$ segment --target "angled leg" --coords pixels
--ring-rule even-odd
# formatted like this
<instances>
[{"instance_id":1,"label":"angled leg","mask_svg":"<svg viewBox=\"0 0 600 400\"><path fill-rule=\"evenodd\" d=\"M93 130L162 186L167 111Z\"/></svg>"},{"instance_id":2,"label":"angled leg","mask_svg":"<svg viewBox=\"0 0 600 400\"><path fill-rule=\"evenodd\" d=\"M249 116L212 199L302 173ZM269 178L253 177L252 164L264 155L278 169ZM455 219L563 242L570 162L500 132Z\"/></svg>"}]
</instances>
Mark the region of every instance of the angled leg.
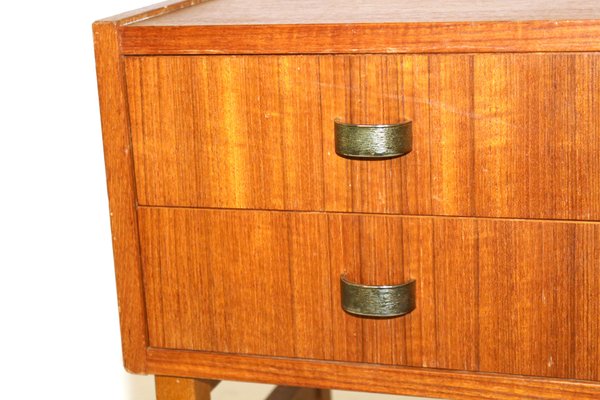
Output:
<instances>
[{"instance_id":1,"label":"angled leg","mask_svg":"<svg viewBox=\"0 0 600 400\"><path fill-rule=\"evenodd\" d=\"M157 400L211 400L211 391L220 381L216 381L195 379L171 377L155 376L156 396Z\"/></svg>"}]
</instances>

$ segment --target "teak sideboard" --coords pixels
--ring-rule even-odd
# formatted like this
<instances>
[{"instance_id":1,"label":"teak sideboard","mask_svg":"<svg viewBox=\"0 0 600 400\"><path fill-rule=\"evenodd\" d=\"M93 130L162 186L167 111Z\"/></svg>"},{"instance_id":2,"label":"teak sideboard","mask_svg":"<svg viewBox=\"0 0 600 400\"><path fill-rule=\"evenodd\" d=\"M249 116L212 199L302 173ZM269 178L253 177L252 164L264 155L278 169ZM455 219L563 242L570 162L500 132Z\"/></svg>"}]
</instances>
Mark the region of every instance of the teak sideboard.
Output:
<instances>
[{"instance_id":1,"label":"teak sideboard","mask_svg":"<svg viewBox=\"0 0 600 400\"><path fill-rule=\"evenodd\" d=\"M207 2L172 1L94 23L94 36L124 361L129 372L157 375L157 392L160 399L201 399L221 378L318 389L280 389L271 398L327 398L327 388L457 399L600 399L600 3L594 0L523 1L342 0L212 0Z\"/></svg>"}]
</instances>

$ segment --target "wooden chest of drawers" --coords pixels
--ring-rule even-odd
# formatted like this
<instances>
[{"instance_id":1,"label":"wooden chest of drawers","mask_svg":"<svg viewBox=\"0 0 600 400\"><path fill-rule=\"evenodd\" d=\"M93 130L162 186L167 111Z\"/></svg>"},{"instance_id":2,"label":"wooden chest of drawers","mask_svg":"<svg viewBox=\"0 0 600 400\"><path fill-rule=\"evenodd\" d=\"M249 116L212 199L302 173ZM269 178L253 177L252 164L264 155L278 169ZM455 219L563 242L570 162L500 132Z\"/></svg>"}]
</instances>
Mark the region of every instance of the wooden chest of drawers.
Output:
<instances>
[{"instance_id":1,"label":"wooden chest of drawers","mask_svg":"<svg viewBox=\"0 0 600 400\"><path fill-rule=\"evenodd\" d=\"M456 1L322 2L213 0L172 2L97 22L94 30L125 365L131 372L184 377L237 380L462 399L600 399L600 52L600 6L593 1L561 0L545 6L542 1L482 2ZM413 311L398 317L367 317L345 310L342 278L376 292L414 281ZM336 150L336 124L351 123L351 134L366 134L368 140L389 139L388 128L405 123L412 150L398 157L349 157Z\"/></svg>"}]
</instances>

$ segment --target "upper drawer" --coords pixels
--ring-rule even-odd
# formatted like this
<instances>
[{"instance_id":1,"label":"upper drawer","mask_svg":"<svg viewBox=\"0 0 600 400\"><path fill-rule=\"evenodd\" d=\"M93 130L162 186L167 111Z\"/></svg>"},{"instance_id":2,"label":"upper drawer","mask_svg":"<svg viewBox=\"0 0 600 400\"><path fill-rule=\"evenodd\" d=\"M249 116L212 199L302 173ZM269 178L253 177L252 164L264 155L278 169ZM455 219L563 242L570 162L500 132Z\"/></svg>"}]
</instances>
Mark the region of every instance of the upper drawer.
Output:
<instances>
[{"instance_id":1,"label":"upper drawer","mask_svg":"<svg viewBox=\"0 0 600 400\"><path fill-rule=\"evenodd\" d=\"M139 204L150 205L299 210L317 210L413 214L598 220L600 216L600 88L600 54L485 54L412 56L390 55L127 57L126 64L135 167ZM393 123L405 119L413 120L413 151L404 157L384 161L344 159L335 153L334 119L367 124Z\"/></svg>"}]
</instances>

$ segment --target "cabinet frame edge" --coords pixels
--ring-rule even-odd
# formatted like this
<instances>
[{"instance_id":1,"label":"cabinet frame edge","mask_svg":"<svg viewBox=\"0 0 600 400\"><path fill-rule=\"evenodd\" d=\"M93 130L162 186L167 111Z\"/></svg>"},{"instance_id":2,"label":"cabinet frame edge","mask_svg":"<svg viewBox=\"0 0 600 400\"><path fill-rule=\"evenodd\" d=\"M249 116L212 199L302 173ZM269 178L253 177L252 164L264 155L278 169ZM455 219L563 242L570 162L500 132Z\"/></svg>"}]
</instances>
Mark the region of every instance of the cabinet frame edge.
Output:
<instances>
[{"instance_id":1,"label":"cabinet frame edge","mask_svg":"<svg viewBox=\"0 0 600 400\"><path fill-rule=\"evenodd\" d=\"M97 78L109 205L113 252L117 291L122 348L125 370L134 373L146 373L146 352L148 345L148 334L137 217L137 203L128 107L123 58L121 54L118 21L97 21L93 26Z\"/></svg>"},{"instance_id":2,"label":"cabinet frame edge","mask_svg":"<svg viewBox=\"0 0 600 400\"><path fill-rule=\"evenodd\" d=\"M312 360L194 351L148 348L148 372L157 375L169 375L205 379L247 381L283 385L355 391L366 391L379 393L471 400L479 399L510 400L521 397L547 399L596 399L600 397L600 382L489 373L483 372L468 372L429 368Z\"/></svg>"}]
</instances>

